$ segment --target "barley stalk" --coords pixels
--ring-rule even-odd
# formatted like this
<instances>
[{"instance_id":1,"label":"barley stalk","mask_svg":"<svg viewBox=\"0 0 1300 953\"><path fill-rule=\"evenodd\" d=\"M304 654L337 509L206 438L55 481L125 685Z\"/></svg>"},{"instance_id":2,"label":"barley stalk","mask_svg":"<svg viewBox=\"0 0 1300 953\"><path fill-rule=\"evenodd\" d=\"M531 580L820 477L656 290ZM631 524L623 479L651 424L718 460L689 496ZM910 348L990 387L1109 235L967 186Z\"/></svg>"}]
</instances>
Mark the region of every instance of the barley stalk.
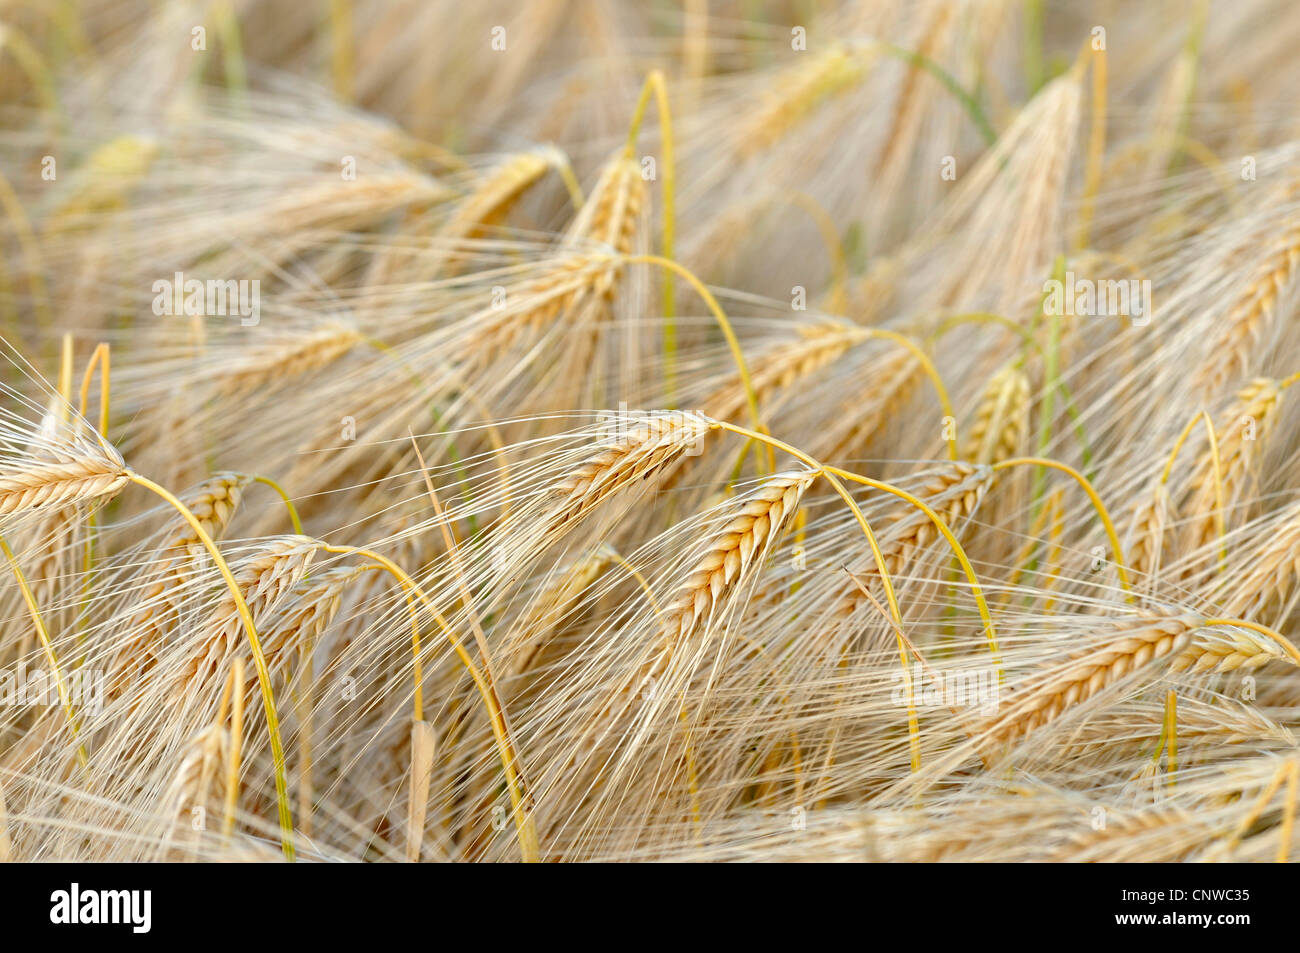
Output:
<instances>
[{"instance_id":1,"label":"barley stalk","mask_svg":"<svg viewBox=\"0 0 1300 953\"><path fill-rule=\"evenodd\" d=\"M253 553L234 562L231 567L232 575L254 619L266 618L269 611L305 574L320 545L318 541L300 535L268 539ZM191 691L196 682L210 679L225 668L231 656L240 644L241 621L232 597L227 594L204 627L205 636L191 649L179 680L178 690ZM262 648L269 668L280 665L294 645L289 643L290 630L263 632Z\"/></svg>"},{"instance_id":2,"label":"barley stalk","mask_svg":"<svg viewBox=\"0 0 1300 953\"><path fill-rule=\"evenodd\" d=\"M950 527L972 514L992 482L992 472L988 467L955 462L930 473L927 480L914 495L933 509ZM909 505L890 515L890 523L876 531L882 536L881 549L886 571L891 578L905 573L922 551L939 537L939 531L927 514ZM854 585L840 606L841 615L851 613L867 600L860 590ZM878 569L873 562L857 571L866 579L878 578Z\"/></svg>"},{"instance_id":3,"label":"barley stalk","mask_svg":"<svg viewBox=\"0 0 1300 953\"><path fill-rule=\"evenodd\" d=\"M76 502L97 500L114 495L127 481L125 465L117 452L106 448L102 454L90 455L59 454L56 461L33 461L20 467L6 468L7 472L0 472L0 516L11 516L39 510L57 509Z\"/></svg>"},{"instance_id":4,"label":"barley stalk","mask_svg":"<svg viewBox=\"0 0 1300 953\"><path fill-rule=\"evenodd\" d=\"M996 743L1013 741L1051 723L1069 709L1084 702L1102 690L1140 675L1150 662L1183 650L1190 640L1190 634L1199 622L1193 617L1144 617L1112 623L1114 634L1027 679L1009 702L1006 712L989 723L986 736Z\"/></svg>"},{"instance_id":5,"label":"barley stalk","mask_svg":"<svg viewBox=\"0 0 1300 953\"><path fill-rule=\"evenodd\" d=\"M263 346L228 371L221 371L220 385L226 393L233 395L268 386L278 387L303 374L329 366L349 353L363 338L357 330L342 325L328 326L283 342Z\"/></svg>"},{"instance_id":6,"label":"barley stalk","mask_svg":"<svg viewBox=\"0 0 1300 953\"><path fill-rule=\"evenodd\" d=\"M852 88L865 76L869 62L862 52L837 44L805 57L775 78L762 105L738 137L741 154L751 155L771 146L784 137L789 130L823 102Z\"/></svg>"},{"instance_id":7,"label":"barley stalk","mask_svg":"<svg viewBox=\"0 0 1300 953\"><path fill-rule=\"evenodd\" d=\"M750 371L755 396L764 405L775 392L785 390L837 360L868 337L868 333L861 328L832 321L826 321L798 329L799 338L792 344L778 345L752 359ZM747 399L743 384L737 377L703 402L704 411L708 416L720 419L733 419L744 410Z\"/></svg>"},{"instance_id":8,"label":"barley stalk","mask_svg":"<svg viewBox=\"0 0 1300 953\"><path fill-rule=\"evenodd\" d=\"M733 592L756 566L760 557L774 545L787 521L792 518L805 491L817 475L813 470L788 474L778 474L767 479L741 502L736 512L712 539L702 557L688 574L674 598L665 606L660 619L662 633L667 645L674 645L686 638L718 609L728 592Z\"/></svg>"}]
</instances>

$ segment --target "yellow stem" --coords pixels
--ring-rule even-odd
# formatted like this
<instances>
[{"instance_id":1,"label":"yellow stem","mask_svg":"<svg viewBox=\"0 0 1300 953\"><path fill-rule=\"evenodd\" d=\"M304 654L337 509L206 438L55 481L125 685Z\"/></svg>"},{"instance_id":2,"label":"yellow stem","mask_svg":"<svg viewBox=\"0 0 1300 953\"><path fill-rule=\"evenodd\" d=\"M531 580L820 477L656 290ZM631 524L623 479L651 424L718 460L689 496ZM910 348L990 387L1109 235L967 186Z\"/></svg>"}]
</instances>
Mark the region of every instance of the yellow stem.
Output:
<instances>
[{"instance_id":1,"label":"yellow stem","mask_svg":"<svg viewBox=\"0 0 1300 953\"><path fill-rule=\"evenodd\" d=\"M713 420L712 425L790 454L820 473L852 511L869 544L886 596L891 615L896 626L901 630L902 624L901 613L894 588L881 550L864 514L832 470L797 448L771 436L725 422ZM909 688L908 717L912 772L920 771L919 727L913 696ZM898 639L905 680L909 686L907 649L903 641Z\"/></svg>"},{"instance_id":2,"label":"yellow stem","mask_svg":"<svg viewBox=\"0 0 1300 953\"><path fill-rule=\"evenodd\" d=\"M1090 482L1079 472L1068 465L1052 459L1040 457L1011 458L993 465L995 471L1018 466L1040 466L1058 470L1073 477L1085 491L1102 521L1114 554L1114 561L1121 586L1128 595L1128 601L1134 601L1120 542L1110 515Z\"/></svg>"},{"instance_id":3,"label":"yellow stem","mask_svg":"<svg viewBox=\"0 0 1300 953\"><path fill-rule=\"evenodd\" d=\"M8 560L30 614L55 681L58 694L66 716L73 739L77 741L77 757L83 769L88 769L88 759L84 746L80 741L78 720L72 707L71 698L56 657L52 642L33 593L15 555L4 536L0 534L0 548Z\"/></svg>"},{"instance_id":4,"label":"yellow stem","mask_svg":"<svg viewBox=\"0 0 1300 953\"><path fill-rule=\"evenodd\" d=\"M1167 484L1178 455L1188 436L1204 412L1202 410L1192 417L1185 426L1175 443L1169 456L1160 481L1162 485Z\"/></svg>"},{"instance_id":5,"label":"yellow stem","mask_svg":"<svg viewBox=\"0 0 1300 953\"><path fill-rule=\"evenodd\" d=\"M233 699L230 735L231 741L227 764L223 827L223 837L228 839L233 831L238 795L243 726L244 694L243 659L237 656L232 663L231 683L233 690Z\"/></svg>"},{"instance_id":6,"label":"yellow stem","mask_svg":"<svg viewBox=\"0 0 1300 953\"><path fill-rule=\"evenodd\" d=\"M954 461L958 459L957 444L956 419L947 391L934 364L921 348L905 336L892 331L876 328L865 329L868 336L882 338L893 341L911 352L921 364L936 390L944 415L952 420L951 436L947 438L949 459Z\"/></svg>"},{"instance_id":7,"label":"yellow stem","mask_svg":"<svg viewBox=\"0 0 1300 953\"><path fill-rule=\"evenodd\" d=\"M250 609L227 563L211 537L194 515L177 497L160 485L133 471L128 471L129 480L147 489L159 496L175 508L187 522L216 564L226 584L246 631L257 672L271 744L281 837L282 850L288 860L293 861L295 854L293 839L293 824L288 792L285 757L270 677L265 657Z\"/></svg>"},{"instance_id":8,"label":"yellow stem","mask_svg":"<svg viewBox=\"0 0 1300 953\"><path fill-rule=\"evenodd\" d=\"M942 518L926 503L913 495L897 487L837 468L826 468L844 478L897 496L919 509L929 518L951 547L968 580L982 620L985 627L985 634L998 676L1000 685L1005 680L1000 654L992 619L984 595L972 566L964 550Z\"/></svg>"},{"instance_id":9,"label":"yellow stem","mask_svg":"<svg viewBox=\"0 0 1300 953\"><path fill-rule=\"evenodd\" d=\"M575 174L567 156L561 153L557 159L556 166L558 172L568 194L575 213L581 209L585 202L581 186Z\"/></svg>"},{"instance_id":10,"label":"yellow stem","mask_svg":"<svg viewBox=\"0 0 1300 953\"><path fill-rule=\"evenodd\" d=\"M988 312L969 312L950 316L941 321L934 331L927 338L928 343L933 343L954 328L963 324L970 323L996 324L1004 327L1016 333L1026 344L1033 345L1032 335L1028 330L1018 323L999 314Z\"/></svg>"},{"instance_id":11,"label":"yellow stem","mask_svg":"<svg viewBox=\"0 0 1300 953\"><path fill-rule=\"evenodd\" d=\"M512 803L522 857L525 862L538 862L539 854L534 821L527 811L527 805L520 787L516 766L518 762L491 687L445 619L413 579L395 563L378 553L358 547L322 545L323 551L346 555L355 555L374 560L396 578L409 593L413 593L428 610L452 646L462 664L471 677L489 714L489 718L504 771Z\"/></svg>"},{"instance_id":12,"label":"yellow stem","mask_svg":"<svg viewBox=\"0 0 1300 953\"><path fill-rule=\"evenodd\" d=\"M1292 840L1297 797L1300 792L1300 762L1291 761L1287 775L1287 788L1282 826L1276 858L1276 863L1286 863L1288 859Z\"/></svg>"},{"instance_id":13,"label":"yellow stem","mask_svg":"<svg viewBox=\"0 0 1300 953\"><path fill-rule=\"evenodd\" d=\"M303 528L299 515L293 502L281 485L272 479L264 476L253 476L253 482L260 483L273 489L280 497L284 503L289 515L295 535L303 535Z\"/></svg>"},{"instance_id":14,"label":"yellow stem","mask_svg":"<svg viewBox=\"0 0 1300 953\"><path fill-rule=\"evenodd\" d=\"M1224 846L1224 853L1228 854L1234 849L1246 832L1250 830L1256 822L1259 816L1278 790L1283 780L1288 778L1290 773L1296 762L1292 761L1283 763L1274 773L1266 787L1247 814L1243 817L1232 834L1225 839Z\"/></svg>"},{"instance_id":15,"label":"yellow stem","mask_svg":"<svg viewBox=\"0 0 1300 953\"><path fill-rule=\"evenodd\" d=\"M99 422L99 433L104 435L108 434L109 424L110 394L111 384L110 345L106 342L101 342L94 350L84 373L80 391L79 414L84 417L88 408L89 389L96 366L101 367L100 394L101 404Z\"/></svg>"},{"instance_id":16,"label":"yellow stem","mask_svg":"<svg viewBox=\"0 0 1300 953\"><path fill-rule=\"evenodd\" d=\"M625 261L630 264L642 263L655 265L676 273L683 277L701 297L717 322L725 337L737 367L746 396L752 426L756 431L762 427L757 397L746 361L738 339L730 322L711 292L693 273L675 261L665 257L650 255L624 256Z\"/></svg>"},{"instance_id":17,"label":"yellow stem","mask_svg":"<svg viewBox=\"0 0 1300 953\"><path fill-rule=\"evenodd\" d=\"M822 204L805 192L795 190L784 195L780 193L769 194L749 208L742 222L755 218L761 212L784 200L804 211L818 230L829 257L831 265L831 286L826 310L833 314L843 314L847 306L846 288L848 280L848 264L846 252L833 220Z\"/></svg>"},{"instance_id":18,"label":"yellow stem","mask_svg":"<svg viewBox=\"0 0 1300 953\"><path fill-rule=\"evenodd\" d=\"M1171 688L1167 693L1165 717L1165 731L1167 742L1167 767L1168 781L1170 788L1174 788L1176 781L1177 759L1177 732L1176 725L1177 707L1176 694Z\"/></svg>"},{"instance_id":19,"label":"yellow stem","mask_svg":"<svg viewBox=\"0 0 1300 953\"><path fill-rule=\"evenodd\" d=\"M1177 457L1188 436L1198 420L1204 420L1212 462L1216 504L1214 514L1216 530L1220 545L1220 572L1225 571L1227 555L1225 515L1225 497L1221 461L1214 426L1208 412L1202 410L1191 418L1176 441L1161 477L1161 485L1167 484Z\"/></svg>"}]
</instances>

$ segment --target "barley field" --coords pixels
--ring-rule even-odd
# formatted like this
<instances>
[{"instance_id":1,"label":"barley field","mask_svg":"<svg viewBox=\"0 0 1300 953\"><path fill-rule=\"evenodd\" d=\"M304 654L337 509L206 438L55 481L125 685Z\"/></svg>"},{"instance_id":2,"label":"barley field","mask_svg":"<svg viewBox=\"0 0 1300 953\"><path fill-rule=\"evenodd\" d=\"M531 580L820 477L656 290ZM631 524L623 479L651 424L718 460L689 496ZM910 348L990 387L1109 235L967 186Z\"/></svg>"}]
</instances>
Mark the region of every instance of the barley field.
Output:
<instances>
[{"instance_id":1,"label":"barley field","mask_svg":"<svg viewBox=\"0 0 1300 953\"><path fill-rule=\"evenodd\" d=\"M0 861L1246 861L1296 860L1300 711L1300 303L1300 8L1288 0L158 0L0 0Z\"/></svg>"}]
</instances>

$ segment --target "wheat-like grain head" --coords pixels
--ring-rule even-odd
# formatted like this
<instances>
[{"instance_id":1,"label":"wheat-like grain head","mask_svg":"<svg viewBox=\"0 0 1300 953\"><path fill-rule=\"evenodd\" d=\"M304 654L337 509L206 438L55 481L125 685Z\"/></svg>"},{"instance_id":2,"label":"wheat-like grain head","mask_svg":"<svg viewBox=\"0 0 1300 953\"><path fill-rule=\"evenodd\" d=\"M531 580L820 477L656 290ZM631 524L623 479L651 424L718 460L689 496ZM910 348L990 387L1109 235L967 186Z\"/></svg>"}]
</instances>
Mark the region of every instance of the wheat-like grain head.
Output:
<instances>
[{"instance_id":1,"label":"wheat-like grain head","mask_svg":"<svg viewBox=\"0 0 1300 953\"><path fill-rule=\"evenodd\" d=\"M661 629L666 645L671 646L686 638L718 609L727 594L741 584L779 537L788 520L792 518L804 493L818 475L814 470L785 474L778 474L766 479L740 501L735 513L708 544L706 552L690 571L672 601L665 607L661 617Z\"/></svg>"},{"instance_id":2,"label":"wheat-like grain head","mask_svg":"<svg viewBox=\"0 0 1300 953\"><path fill-rule=\"evenodd\" d=\"M962 458L979 464L995 464L1021 454L1029 429L1030 386L1027 375L1016 364L1008 364L998 371L991 379L980 402L962 454Z\"/></svg>"},{"instance_id":3,"label":"wheat-like grain head","mask_svg":"<svg viewBox=\"0 0 1300 953\"><path fill-rule=\"evenodd\" d=\"M643 483L685 454L697 448L713 426L708 417L689 412L620 417L618 422L625 432L599 445L597 450L571 469L548 490L553 501L551 523L557 528L578 521L601 502L625 488Z\"/></svg>"},{"instance_id":4,"label":"wheat-like grain head","mask_svg":"<svg viewBox=\"0 0 1300 953\"><path fill-rule=\"evenodd\" d=\"M0 473L0 516L10 516L63 507L77 502L102 500L117 493L128 481L127 468L119 453L107 444L91 444L87 442L78 448L63 450L52 447L44 449L37 455L6 462Z\"/></svg>"},{"instance_id":5,"label":"wheat-like grain head","mask_svg":"<svg viewBox=\"0 0 1300 953\"><path fill-rule=\"evenodd\" d=\"M1252 349L1265 333L1274 316L1279 295L1290 283L1300 262L1300 221L1291 223L1275 240L1270 251L1264 254L1249 284L1220 325L1220 330L1205 352L1207 356L1196 378L1198 390L1209 397L1219 393L1227 381L1249 369L1254 358Z\"/></svg>"},{"instance_id":6,"label":"wheat-like grain head","mask_svg":"<svg viewBox=\"0 0 1300 953\"><path fill-rule=\"evenodd\" d=\"M318 329L280 341L259 346L233 367L220 371L219 382L223 392L232 396L267 388L284 386L301 375L327 367L351 352L364 338L356 329L341 324L327 325Z\"/></svg>"},{"instance_id":7,"label":"wheat-like grain head","mask_svg":"<svg viewBox=\"0 0 1300 953\"><path fill-rule=\"evenodd\" d=\"M1008 702L1006 710L988 723L986 736L994 742L1008 742L1048 725L1071 707L1081 704L1102 690L1138 674L1152 661L1181 651L1190 641L1198 619L1190 616L1161 616L1145 614L1133 619L1107 622L1108 635L1092 646L1025 679L1022 686Z\"/></svg>"},{"instance_id":8,"label":"wheat-like grain head","mask_svg":"<svg viewBox=\"0 0 1300 953\"><path fill-rule=\"evenodd\" d=\"M232 573L255 621L263 617L301 580L320 547L318 540L300 536L280 536L261 541L253 552L231 563ZM182 667L177 689L182 692L192 691L195 684L207 683L225 671L236 652L247 652L242 624L233 598L227 591L202 628L202 636L194 645L187 647L187 660ZM263 649L269 668L280 661L290 646L286 641L274 639L264 639ZM256 677L250 654L245 660L250 686Z\"/></svg>"}]
</instances>

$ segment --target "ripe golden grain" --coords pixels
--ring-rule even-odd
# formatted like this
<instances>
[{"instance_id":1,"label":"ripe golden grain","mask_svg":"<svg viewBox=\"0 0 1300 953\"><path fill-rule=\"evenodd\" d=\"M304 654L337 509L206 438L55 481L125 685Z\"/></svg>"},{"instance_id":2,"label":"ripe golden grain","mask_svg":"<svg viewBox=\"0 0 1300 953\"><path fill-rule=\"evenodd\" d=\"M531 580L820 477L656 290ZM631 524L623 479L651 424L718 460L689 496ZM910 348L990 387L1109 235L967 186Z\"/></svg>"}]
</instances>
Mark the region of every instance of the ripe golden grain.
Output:
<instances>
[{"instance_id":1,"label":"ripe golden grain","mask_svg":"<svg viewBox=\"0 0 1300 953\"><path fill-rule=\"evenodd\" d=\"M961 457L972 462L982 464L995 464L1022 454L1029 431L1030 384L1027 376L1017 365L1009 364L997 372L990 381L980 402Z\"/></svg>"},{"instance_id":2,"label":"ripe golden grain","mask_svg":"<svg viewBox=\"0 0 1300 953\"><path fill-rule=\"evenodd\" d=\"M0 474L0 516L9 516L66 506L76 502L99 500L116 494L127 482L126 467L120 456L114 451L106 449L103 454L58 454L55 461L34 461Z\"/></svg>"},{"instance_id":3,"label":"ripe golden grain","mask_svg":"<svg viewBox=\"0 0 1300 953\"><path fill-rule=\"evenodd\" d=\"M1228 380L1250 369L1254 357L1253 350L1268 330L1274 316L1279 295L1290 283L1300 262L1300 222L1293 222L1274 240L1271 250L1264 253L1250 283L1220 325L1221 330L1205 352L1207 356L1197 376L1198 388L1207 395L1217 394Z\"/></svg>"},{"instance_id":4,"label":"ripe golden grain","mask_svg":"<svg viewBox=\"0 0 1300 953\"><path fill-rule=\"evenodd\" d=\"M1084 702L1102 690L1138 674L1151 662L1182 650L1191 640L1190 634L1197 624L1195 617L1143 616L1129 620L1106 623L1114 634L1025 680L1023 685L1008 702L1004 712L986 725L987 737L996 743L1013 741L1049 724L1070 708Z\"/></svg>"}]
</instances>

